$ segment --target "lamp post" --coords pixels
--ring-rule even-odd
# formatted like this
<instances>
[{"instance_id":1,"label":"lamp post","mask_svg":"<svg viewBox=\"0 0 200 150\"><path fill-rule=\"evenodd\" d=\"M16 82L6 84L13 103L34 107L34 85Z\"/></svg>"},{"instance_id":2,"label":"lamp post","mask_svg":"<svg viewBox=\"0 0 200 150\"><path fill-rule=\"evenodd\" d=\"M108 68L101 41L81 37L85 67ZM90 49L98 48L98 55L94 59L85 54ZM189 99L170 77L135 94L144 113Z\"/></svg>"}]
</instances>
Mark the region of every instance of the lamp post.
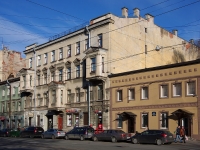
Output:
<instances>
[{"instance_id":1,"label":"lamp post","mask_svg":"<svg viewBox=\"0 0 200 150\"><path fill-rule=\"evenodd\" d=\"M7 79L7 86L9 86L9 95L10 99L9 112L9 122L10 126L9 124L10 128L11 128L11 85Z\"/></svg>"}]
</instances>

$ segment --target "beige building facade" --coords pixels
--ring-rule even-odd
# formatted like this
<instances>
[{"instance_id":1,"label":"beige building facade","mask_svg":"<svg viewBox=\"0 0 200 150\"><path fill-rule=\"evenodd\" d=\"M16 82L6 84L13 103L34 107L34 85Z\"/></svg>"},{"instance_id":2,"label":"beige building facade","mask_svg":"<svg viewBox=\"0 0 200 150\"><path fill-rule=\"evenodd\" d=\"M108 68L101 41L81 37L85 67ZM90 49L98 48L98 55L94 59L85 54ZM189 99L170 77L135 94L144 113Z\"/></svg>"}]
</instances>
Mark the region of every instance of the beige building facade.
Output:
<instances>
[{"instance_id":1,"label":"beige building facade","mask_svg":"<svg viewBox=\"0 0 200 150\"><path fill-rule=\"evenodd\" d=\"M199 71L200 63L200 59L197 60L175 64L156 67L111 75L110 77L111 83L111 89L110 120L111 128L122 129L126 132L130 132L135 133L136 131L140 132L145 131L147 127L150 129L166 129L173 133L176 129L178 125L185 127L187 137L188 136L196 139L200 139L200 110L199 106L200 96L200 69Z\"/></svg>"},{"instance_id":2,"label":"beige building facade","mask_svg":"<svg viewBox=\"0 0 200 150\"><path fill-rule=\"evenodd\" d=\"M186 60L195 59L197 55L189 56L189 44L177 36L177 31L169 32L154 24L154 20L152 16L148 14L143 19L139 13L139 9L134 9L134 16L128 16L128 8L122 8L122 18L109 13L93 19L88 24L88 26L83 26L71 32L70 31L61 36L57 35L57 38L52 38L46 43L39 45L34 44L26 47L25 51L27 68L21 69L21 81L24 82L24 86L21 86L21 91L27 98L27 110L31 111L27 113L30 126L32 120L35 124L43 126L46 129L52 127L61 128L69 131L73 126L92 125L95 129L99 124L103 124L103 128L110 128L110 117L109 113L110 109L110 94L109 90L110 86L110 81L108 75L117 73L173 63L173 59L174 51L178 51L183 54ZM35 113L33 113L35 108Z\"/></svg>"}]
</instances>

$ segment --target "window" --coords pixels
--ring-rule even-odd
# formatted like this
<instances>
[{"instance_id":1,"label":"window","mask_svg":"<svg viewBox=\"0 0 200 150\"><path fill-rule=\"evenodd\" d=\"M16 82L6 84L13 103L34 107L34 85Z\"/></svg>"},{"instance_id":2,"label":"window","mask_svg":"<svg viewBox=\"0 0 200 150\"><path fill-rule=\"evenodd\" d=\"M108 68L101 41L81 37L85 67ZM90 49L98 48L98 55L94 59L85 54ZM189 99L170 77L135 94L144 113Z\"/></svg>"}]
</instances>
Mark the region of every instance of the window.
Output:
<instances>
[{"instance_id":1,"label":"window","mask_svg":"<svg viewBox=\"0 0 200 150\"><path fill-rule=\"evenodd\" d=\"M85 41L85 49L86 51L89 47L89 40L87 38Z\"/></svg>"},{"instance_id":2,"label":"window","mask_svg":"<svg viewBox=\"0 0 200 150\"><path fill-rule=\"evenodd\" d=\"M135 89L130 89L128 90L129 100L134 100L135 98Z\"/></svg>"},{"instance_id":3,"label":"window","mask_svg":"<svg viewBox=\"0 0 200 150\"><path fill-rule=\"evenodd\" d=\"M10 85L8 89L7 87L7 95L10 95Z\"/></svg>"},{"instance_id":4,"label":"window","mask_svg":"<svg viewBox=\"0 0 200 150\"><path fill-rule=\"evenodd\" d=\"M44 73L44 84L47 84L47 73Z\"/></svg>"},{"instance_id":5,"label":"window","mask_svg":"<svg viewBox=\"0 0 200 150\"><path fill-rule=\"evenodd\" d=\"M68 67L67 70L67 79L71 79L71 67Z\"/></svg>"},{"instance_id":6,"label":"window","mask_svg":"<svg viewBox=\"0 0 200 150\"><path fill-rule=\"evenodd\" d=\"M160 115L160 128L163 129L167 129L168 127L168 118L167 120L168 113L166 112L161 112Z\"/></svg>"},{"instance_id":7,"label":"window","mask_svg":"<svg viewBox=\"0 0 200 150\"><path fill-rule=\"evenodd\" d=\"M12 105L12 110L15 111L15 102L13 102Z\"/></svg>"},{"instance_id":8,"label":"window","mask_svg":"<svg viewBox=\"0 0 200 150\"><path fill-rule=\"evenodd\" d=\"M26 76L23 76L24 88L26 85Z\"/></svg>"},{"instance_id":9,"label":"window","mask_svg":"<svg viewBox=\"0 0 200 150\"><path fill-rule=\"evenodd\" d=\"M77 88L76 91L76 102L80 102L80 88Z\"/></svg>"},{"instance_id":10,"label":"window","mask_svg":"<svg viewBox=\"0 0 200 150\"><path fill-rule=\"evenodd\" d=\"M144 99L148 99L148 87L142 87L141 90L141 95L142 93L141 98Z\"/></svg>"},{"instance_id":11,"label":"window","mask_svg":"<svg viewBox=\"0 0 200 150\"><path fill-rule=\"evenodd\" d=\"M141 120L141 121L142 126L140 127L144 128L148 127L148 113L142 113Z\"/></svg>"},{"instance_id":12,"label":"window","mask_svg":"<svg viewBox=\"0 0 200 150\"><path fill-rule=\"evenodd\" d=\"M40 66L41 64L41 55L38 55L37 60L37 66Z\"/></svg>"},{"instance_id":13,"label":"window","mask_svg":"<svg viewBox=\"0 0 200 150\"><path fill-rule=\"evenodd\" d=\"M63 59L63 48L60 48L59 51L59 59Z\"/></svg>"},{"instance_id":14,"label":"window","mask_svg":"<svg viewBox=\"0 0 200 150\"><path fill-rule=\"evenodd\" d=\"M5 111L5 106L2 102L2 107L1 112L4 113Z\"/></svg>"},{"instance_id":15,"label":"window","mask_svg":"<svg viewBox=\"0 0 200 150\"><path fill-rule=\"evenodd\" d=\"M103 34L99 34L98 37L98 46L101 47L103 46L102 35Z\"/></svg>"},{"instance_id":16,"label":"window","mask_svg":"<svg viewBox=\"0 0 200 150\"><path fill-rule=\"evenodd\" d=\"M51 81L55 81L55 72L51 72Z\"/></svg>"},{"instance_id":17,"label":"window","mask_svg":"<svg viewBox=\"0 0 200 150\"><path fill-rule=\"evenodd\" d=\"M167 98L168 96L168 85L161 85L160 88L160 97L163 98Z\"/></svg>"},{"instance_id":18,"label":"window","mask_svg":"<svg viewBox=\"0 0 200 150\"><path fill-rule=\"evenodd\" d=\"M145 33L147 33L147 28L145 28Z\"/></svg>"},{"instance_id":19,"label":"window","mask_svg":"<svg viewBox=\"0 0 200 150\"><path fill-rule=\"evenodd\" d=\"M30 86L32 86L32 76L30 76Z\"/></svg>"},{"instance_id":20,"label":"window","mask_svg":"<svg viewBox=\"0 0 200 150\"><path fill-rule=\"evenodd\" d=\"M118 90L117 93L117 101L122 101L122 90Z\"/></svg>"},{"instance_id":21,"label":"window","mask_svg":"<svg viewBox=\"0 0 200 150\"><path fill-rule=\"evenodd\" d=\"M21 102L18 102L18 111L21 111Z\"/></svg>"},{"instance_id":22,"label":"window","mask_svg":"<svg viewBox=\"0 0 200 150\"><path fill-rule=\"evenodd\" d=\"M61 98L60 101L62 105L63 103L63 90L61 90Z\"/></svg>"},{"instance_id":23,"label":"window","mask_svg":"<svg viewBox=\"0 0 200 150\"><path fill-rule=\"evenodd\" d=\"M68 90L67 93L68 97L67 98L67 102L70 103L71 103L71 90Z\"/></svg>"},{"instance_id":24,"label":"window","mask_svg":"<svg viewBox=\"0 0 200 150\"><path fill-rule=\"evenodd\" d=\"M96 70L96 58L91 58L91 72L95 72Z\"/></svg>"},{"instance_id":25,"label":"window","mask_svg":"<svg viewBox=\"0 0 200 150\"><path fill-rule=\"evenodd\" d=\"M80 65L77 65L76 68L76 78L80 77Z\"/></svg>"},{"instance_id":26,"label":"window","mask_svg":"<svg viewBox=\"0 0 200 150\"><path fill-rule=\"evenodd\" d=\"M98 100L103 100L103 85L99 85L98 88Z\"/></svg>"},{"instance_id":27,"label":"window","mask_svg":"<svg viewBox=\"0 0 200 150\"><path fill-rule=\"evenodd\" d=\"M55 60L55 51L54 49L51 53L51 61L54 62Z\"/></svg>"},{"instance_id":28,"label":"window","mask_svg":"<svg viewBox=\"0 0 200 150\"><path fill-rule=\"evenodd\" d=\"M37 75L38 79L38 85L40 85L40 75Z\"/></svg>"},{"instance_id":29,"label":"window","mask_svg":"<svg viewBox=\"0 0 200 150\"><path fill-rule=\"evenodd\" d=\"M44 64L47 64L48 60L48 54L46 52L44 55Z\"/></svg>"},{"instance_id":30,"label":"window","mask_svg":"<svg viewBox=\"0 0 200 150\"><path fill-rule=\"evenodd\" d=\"M63 73L63 69L60 69L59 72L59 81L62 81Z\"/></svg>"},{"instance_id":31,"label":"window","mask_svg":"<svg viewBox=\"0 0 200 150\"><path fill-rule=\"evenodd\" d=\"M102 57L102 73L104 73L104 57Z\"/></svg>"},{"instance_id":32,"label":"window","mask_svg":"<svg viewBox=\"0 0 200 150\"><path fill-rule=\"evenodd\" d=\"M10 103L7 103L7 112L9 112L10 108Z\"/></svg>"},{"instance_id":33,"label":"window","mask_svg":"<svg viewBox=\"0 0 200 150\"><path fill-rule=\"evenodd\" d=\"M173 96L181 96L181 89L182 91L181 87L181 83L177 83L173 84Z\"/></svg>"},{"instance_id":34,"label":"window","mask_svg":"<svg viewBox=\"0 0 200 150\"><path fill-rule=\"evenodd\" d=\"M121 115L117 115L117 120L116 118L117 122L117 128L122 128L122 116Z\"/></svg>"},{"instance_id":35,"label":"window","mask_svg":"<svg viewBox=\"0 0 200 150\"><path fill-rule=\"evenodd\" d=\"M52 90L52 104L55 104L56 102L56 90Z\"/></svg>"},{"instance_id":36,"label":"window","mask_svg":"<svg viewBox=\"0 0 200 150\"><path fill-rule=\"evenodd\" d=\"M29 68L32 68L32 58L30 58L29 61Z\"/></svg>"},{"instance_id":37,"label":"window","mask_svg":"<svg viewBox=\"0 0 200 150\"><path fill-rule=\"evenodd\" d=\"M2 92L2 96L5 96L5 89L3 89Z\"/></svg>"},{"instance_id":38,"label":"window","mask_svg":"<svg viewBox=\"0 0 200 150\"><path fill-rule=\"evenodd\" d=\"M12 94L15 95L16 91L16 87L12 87Z\"/></svg>"},{"instance_id":39,"label":"window","mask_svg":"<svg viewBox=\"0 0 200 150\"><path fill-rule=\"evenodd\" d=\"M193 95L191 96L195 95L196 91L195 93L195 81L190 81L192 82L187 82L187 95Z\"/></svg>"},{"instance_id":40,"label":"window","mask_svg":"<svg viewBox=\"0 0 200 150\"><path fill-rule=\"evenodd\" d=\"M67 57L71 57L71 45L68 45L67 56Z\"/></svg>"},{"instance_id":41,"label":"window","mask_svg":"<svg viewBox=\"0 0 200 150\"><path fill-rule=\"evenodd\" d=\"M80 54L80 42L77 42L76 45L76 55Z\"/></svg>"},{"instance_id":42,"label":"window","mask_svg":"<svg viewBox=\"0 0 200 150\"><path fill-rule=\"evenodd\" d=\"M72 115L70 114L71 115L67 115L67 126L72 126Z\"/></svg>"}]
</instances>

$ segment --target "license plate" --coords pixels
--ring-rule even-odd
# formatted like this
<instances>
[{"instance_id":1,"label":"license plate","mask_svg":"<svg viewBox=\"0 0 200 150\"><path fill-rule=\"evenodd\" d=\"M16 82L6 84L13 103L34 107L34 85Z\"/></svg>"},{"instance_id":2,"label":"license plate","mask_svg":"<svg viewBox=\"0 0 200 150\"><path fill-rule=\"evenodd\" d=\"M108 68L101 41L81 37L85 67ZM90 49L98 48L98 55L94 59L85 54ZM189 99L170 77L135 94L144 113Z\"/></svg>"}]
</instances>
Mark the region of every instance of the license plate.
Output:
<instances>
[{"instance_id":1,"label":"license plate","mask_svg":"<svg viewBox=\"0 0 200 150\"><path fill-rule=\"evenodd\" d=\"M41 132L43 131L39 131L37 132Z\"/></svg>"},{"instance_id":2,"label":"license plate","mask_svg":"<svg viewBox=\"0 0 200 150\"><path fill-rule=\"evenodd\" d=\"M169 138L172 138L172 136L169 136Z\"/></svg>"},{"instance_id":3,"label":"license plate","mask_svg":"<svg viewBox=\"0 0 200 150\"><path fill-rule=\"evenodd\" d=\"M130 137L127 137L127 139L130 139Z\"/></svg>"}]
</instances>

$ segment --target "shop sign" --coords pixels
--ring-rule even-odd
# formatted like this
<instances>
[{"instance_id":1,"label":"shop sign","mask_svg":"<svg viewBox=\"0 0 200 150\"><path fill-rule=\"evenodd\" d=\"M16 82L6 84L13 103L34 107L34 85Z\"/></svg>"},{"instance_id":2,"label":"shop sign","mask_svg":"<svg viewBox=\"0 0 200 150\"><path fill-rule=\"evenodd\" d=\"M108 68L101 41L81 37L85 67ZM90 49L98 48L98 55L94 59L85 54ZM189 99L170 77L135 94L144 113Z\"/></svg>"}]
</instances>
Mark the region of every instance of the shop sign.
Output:
<instances>
[{"instance_id":1,"label":"shop sign","mask_svg":"<svg viewBox=\"0 0 200 150\"><path fill-rule=\"evenodd\" d=\"M79 112L79 109L67 109L66 112L69 113L75 113Z\"/></svg>"}]
</instances>

